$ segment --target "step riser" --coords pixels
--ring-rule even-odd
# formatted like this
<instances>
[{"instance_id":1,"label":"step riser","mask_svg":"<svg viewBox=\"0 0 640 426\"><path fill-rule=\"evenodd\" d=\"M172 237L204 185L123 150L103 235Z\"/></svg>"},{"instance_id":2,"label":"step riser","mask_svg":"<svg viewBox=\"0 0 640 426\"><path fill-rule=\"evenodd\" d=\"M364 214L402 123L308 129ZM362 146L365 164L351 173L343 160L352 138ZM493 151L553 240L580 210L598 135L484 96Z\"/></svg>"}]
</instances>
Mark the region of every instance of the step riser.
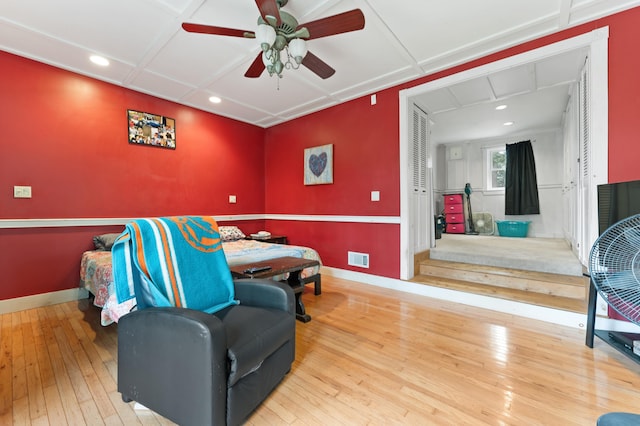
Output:
<instances>
[{"instance_id":1,"label":"step riser","mask_svg":"<svg viewBox=\"0 0 640 426\"><path fill-rule=\"evenodd\" d=\"M473 265L467 265L454 263L450 266L432 265L428 261L420 263L420 275L435 277L478 284L482 284L555 296L584 300L586 297L588 278L580 279L581 285L576 285L575 276L563 283L566 276L555 275L551 281L548 276L544 281L533 279L529 277L524 278L519 276L517 271L509 270L501 270L494 273L485 271L480 272L472 270Z\"/></svg>"}]
</instances>

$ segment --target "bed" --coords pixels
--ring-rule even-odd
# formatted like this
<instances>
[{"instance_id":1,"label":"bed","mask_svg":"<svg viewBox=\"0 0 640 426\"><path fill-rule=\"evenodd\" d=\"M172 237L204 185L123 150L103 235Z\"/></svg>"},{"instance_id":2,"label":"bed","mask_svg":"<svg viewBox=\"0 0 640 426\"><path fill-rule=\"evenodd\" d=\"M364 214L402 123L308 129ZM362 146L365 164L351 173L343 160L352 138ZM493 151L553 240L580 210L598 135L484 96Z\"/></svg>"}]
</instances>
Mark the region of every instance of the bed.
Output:
<instances>
[{"instance_id":1,"label":"bed","mask_svg":"<svg viewBox=\"0 0 640 426\"><path fill-rule=\"evenodd\" d=\"M118 304L114 290L110 250L115 238L120 234L104 234L93 237L93 241L96 249L84 252L81 259L80 276L80 286L94 295L93 305L101 308L101 325L106 326L118 321L123 316L135 309L135 299ZM219 226L224 253L230 266L256 262L286 256L298 257L321 261L317 251L307 247L291 245L275 244L249 239L235 226ZM314 293L320 295L321 279L319 271L320 266L304 269L301 275L304 283L311 283L315 284ZM282 276L274 276L273 280L281 280L287 278Z\"/></svg>"}]
</instances>

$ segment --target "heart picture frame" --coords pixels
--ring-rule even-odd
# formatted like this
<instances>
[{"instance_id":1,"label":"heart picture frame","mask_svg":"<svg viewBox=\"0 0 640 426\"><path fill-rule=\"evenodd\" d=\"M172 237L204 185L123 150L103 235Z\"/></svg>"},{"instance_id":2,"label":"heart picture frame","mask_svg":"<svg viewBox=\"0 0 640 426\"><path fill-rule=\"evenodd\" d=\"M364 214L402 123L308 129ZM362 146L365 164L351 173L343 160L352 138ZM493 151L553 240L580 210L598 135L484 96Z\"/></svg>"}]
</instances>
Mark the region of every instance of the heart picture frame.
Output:
<instances>
[{"instance_id":1,"label":"heart picture frame","mask_svg":"<svg viewBox=\"0 0 640 426\"><path fill-rule=\"evenodd\" d=\"M304 149L304 185L329 184L333 183L333 144L325 145Z\"/></svg>"}]
</instances>

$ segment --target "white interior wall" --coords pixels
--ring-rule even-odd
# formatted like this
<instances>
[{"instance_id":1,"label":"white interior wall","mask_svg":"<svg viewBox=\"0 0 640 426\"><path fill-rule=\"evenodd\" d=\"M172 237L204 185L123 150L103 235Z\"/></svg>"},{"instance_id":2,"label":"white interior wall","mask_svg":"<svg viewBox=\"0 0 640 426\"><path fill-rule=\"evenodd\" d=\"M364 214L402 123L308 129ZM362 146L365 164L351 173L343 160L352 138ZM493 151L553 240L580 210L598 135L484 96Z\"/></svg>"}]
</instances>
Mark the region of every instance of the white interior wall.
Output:
<instances>
[{"instance_id":1,"label":"white interior wall","mask_svg":"<svg viewBox=\"0 0 640 426\"><path fill-rule=\"evenodd\" d=\"M561 129L534 131L514 137L470 141L441 145L436 148L435 185L436 212L442 212L442 193L464 193L465 183L470 182L473 191L470 198L473 212L490 212L496 220L531 220L528 237L563 238L563 209L562 188L564 172L564 148ZM485 191L485 148L517 142L531 139L535 158L540 206L540 215L504 216L504 191ZM461 158L451 158L451 147L463 149ZM445 170L439 170L442 166Z\"/></svg>"}]
</instances>

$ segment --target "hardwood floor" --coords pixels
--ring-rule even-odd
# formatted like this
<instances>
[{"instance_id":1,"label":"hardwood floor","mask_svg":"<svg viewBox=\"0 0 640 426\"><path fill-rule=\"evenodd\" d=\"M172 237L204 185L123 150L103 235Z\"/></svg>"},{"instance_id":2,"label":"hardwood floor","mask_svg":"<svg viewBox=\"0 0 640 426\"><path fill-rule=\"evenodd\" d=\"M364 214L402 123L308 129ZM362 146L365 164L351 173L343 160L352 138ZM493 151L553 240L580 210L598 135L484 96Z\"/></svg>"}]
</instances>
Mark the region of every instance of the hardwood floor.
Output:
<instances>
[{"instance_id":1,"label":"hardwood floor","mask_svg":"<svg viewBox=\"0 0 640 426\"><path fill-rule=\"evenodd\" d=\"M303 297L312 322L297 325L297 355L293 369L246 423L250 425L400 424L405 425L593 425L600 414L610 411L640 411L640 366L597 339L593 350L584 346L584 331L531 320L520 317L323 276L323 295L313 296L311 286ZM0 316L0 424L145 425L173 424L161 417L123 402L116 388L117 354L117 326L100 327L98 309L83 300Z\"/></svg>"}]
</instances>

